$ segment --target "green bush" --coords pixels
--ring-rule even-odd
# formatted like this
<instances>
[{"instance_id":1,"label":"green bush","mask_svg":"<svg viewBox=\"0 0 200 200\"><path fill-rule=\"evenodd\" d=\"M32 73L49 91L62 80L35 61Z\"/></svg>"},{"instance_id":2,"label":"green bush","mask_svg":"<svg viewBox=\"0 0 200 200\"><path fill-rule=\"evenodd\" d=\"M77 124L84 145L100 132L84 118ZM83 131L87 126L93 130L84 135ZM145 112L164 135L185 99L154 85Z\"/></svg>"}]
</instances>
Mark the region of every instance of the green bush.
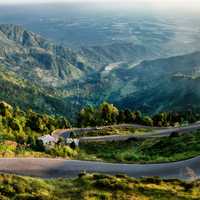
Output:
<instances>
[{"instance_id":1,"label":"green bush","mask_svg":"<svg viewBox=\"0 0 200 200\"><path fill-rule=\"evenodd\" d=\"M73 157L76 153L77 152L68 146L59 145L55 145L55 146L47 150L46 152L51 155L55 157Z\"/></svg>"},{"instance_id":2,"label":"green bush","mask_svg":"<svg viewBox=\"0 0 200 200\"><path fill-rule=\"evenodd\" d=\"M143 124L147 126L153 126L153 121L149 116L145 116L143 119Z\"/></svg>"},{"instance_id":3,"label":"green bush","mask_svg":"<svg viewBox=\"0 0 200 200\"><path fill-rule=\"evenodd\" d=\"M11 106L5 102L3 101L1 101L0 104L0 115L4 116L5 117L11 117L12 115L13 110L12 106Z\"/></svg>"}]
</instances>

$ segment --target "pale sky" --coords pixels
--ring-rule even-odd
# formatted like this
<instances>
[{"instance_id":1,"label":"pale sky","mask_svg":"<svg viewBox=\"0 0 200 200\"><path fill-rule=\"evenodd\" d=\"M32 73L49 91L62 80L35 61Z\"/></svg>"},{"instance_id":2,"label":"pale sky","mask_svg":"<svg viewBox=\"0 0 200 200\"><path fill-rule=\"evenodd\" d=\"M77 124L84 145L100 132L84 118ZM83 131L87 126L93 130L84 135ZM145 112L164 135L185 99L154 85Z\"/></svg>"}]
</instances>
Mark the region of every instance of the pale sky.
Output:
<instances>
[{"instance_id":1,"label":"pale sky","mask_svg":"<svg viewBox=\"0 0 200 200\"><path fill-rule=\"evenodd\" d=\"M200 11L200 0L0 0L0 4L26 4L47 3L51 3L66 2L64 3L71 2L90 2L107 3L111 2L116 5L118 5L122 4L128 6L126 5L133 4L133 5L136 4L147 5L157 9L164 8L170 8L168 9L174 8L177 10L181 10L183 9L193 11Z\"/></svg>"},{"instance_id":2,"label":"pale sky","mask_svg":"<svg viewBox=\"0 0 200 200\"><path fill-rule=\"evenodd\" d=\"M95 2L127 2L131 2L133 3L138 2L136 3L141 2L155 3L164 4L189 4L195 4L193 3L200 5L200 0L0 0L0 3L3 4L12 3L10 4L27 3L49 3L66 2L88 2L86 1Z\"/></svg>"}]
</instances>

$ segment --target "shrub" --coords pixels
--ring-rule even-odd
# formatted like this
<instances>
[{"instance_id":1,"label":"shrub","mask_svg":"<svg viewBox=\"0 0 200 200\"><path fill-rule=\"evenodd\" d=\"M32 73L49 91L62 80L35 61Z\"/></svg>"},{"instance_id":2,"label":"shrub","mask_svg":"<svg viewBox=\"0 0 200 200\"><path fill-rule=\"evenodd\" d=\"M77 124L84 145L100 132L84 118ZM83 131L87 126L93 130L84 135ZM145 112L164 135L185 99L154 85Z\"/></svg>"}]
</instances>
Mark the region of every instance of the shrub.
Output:
<instances>
[{"instance_id":1,"label":"shrub","mask_svg":"<svg viewBox=\"0 0 200 200\"><path fill-rule=\"evenodd\" d=\"M143 119L143 124L147 126L153 126L153 121L149 116L145 116Z\"/></svg>"},{"instance_id":2,"label":"shrub","mask_svg":"<svg viewBox=\"0 0 200 200\"><path fill-rule=\"evenodd\" d=\"M47 150L46 152L53 156L60 157L71 157L75 155L76 153L75 151L68 146L65 146L58 145L54 146L54 147Z\"/></svg>"},{"instance_id":3,"label":"shrub","mask_svg":"<svg viewBox=\"0 0 200 200\"><path fill-rule=\"evenodd\" d=\"M0 115L7 117L11 117L12 115L13 110L12 106L11 106L5 102L3 101L1 101L0 104Z\"/></svg>"},{"instance_id":4,"label":"shrub","mask_svg":"<svg viewBox=\"0 0 200 200\"><path fill-rule=\"evenodd\" d=\"M22 129L21 125L20 124L19 120L18 120L14 118L12 119L11 117L9 120L9 126L15 131L21 131Z\"/></svg>"}]
</instances>

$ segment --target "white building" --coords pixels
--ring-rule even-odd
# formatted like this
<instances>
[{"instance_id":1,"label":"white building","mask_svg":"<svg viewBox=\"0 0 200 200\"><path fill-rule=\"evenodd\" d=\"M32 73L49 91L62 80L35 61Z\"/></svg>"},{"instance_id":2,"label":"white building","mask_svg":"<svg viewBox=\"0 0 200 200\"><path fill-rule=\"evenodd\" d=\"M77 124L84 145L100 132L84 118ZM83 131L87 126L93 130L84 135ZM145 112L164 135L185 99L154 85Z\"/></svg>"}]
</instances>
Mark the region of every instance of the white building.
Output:
<instances>
[{"instance_id":1,"label":"white building","mask_svg":"<svg viewBox=\"0 0 200 200\"><path fill-rule=\"evenodd\" d=\"M58 139L50 135L45 135L38 138L38 139L42 141L44 145L49 145L57 143Z\"/></svg>"}]
</instances>

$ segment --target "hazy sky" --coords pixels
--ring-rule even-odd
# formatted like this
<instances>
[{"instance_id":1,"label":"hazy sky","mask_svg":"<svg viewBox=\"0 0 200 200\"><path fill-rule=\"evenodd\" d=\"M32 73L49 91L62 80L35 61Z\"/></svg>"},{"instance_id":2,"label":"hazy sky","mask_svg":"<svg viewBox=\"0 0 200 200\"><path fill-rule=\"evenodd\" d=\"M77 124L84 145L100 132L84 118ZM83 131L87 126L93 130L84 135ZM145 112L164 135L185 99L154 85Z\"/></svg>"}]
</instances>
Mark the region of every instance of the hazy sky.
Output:
<instances>
[{"instance_id":1,"label":"hazy sky","mask_svg":"<svg viewBox=\"0 0 200 200\"><path fill-rule=\"evenodd\" d=\"M199 0L0 0L0 3L4 4L11 3L44 3L67 2L84 2L88 1L93 2L126 2L134 2L132 3L139 2L158 3L161 4L179 4L183 5L186 4L190 5L195 3L196 4L200 5Z\"/></svg>"},{"instance_id":2,"label":"hazy sky","mask_svg":"<svg viewBox=\"0 0 200 200\"><path fill-rule=\"evenodd\" d=\"M96 2L100 3L111 2L118 3L114 5L118 5L122 4L127 6L127 3L132 4L140 4L143 6L147 5L153 8L159 9L161 8L165 8L169 9L174 8L177 10L183 10L181 9L193 11L200 11L200 0L0 0L0 4L19 4L24 3L28 4L37 3L49 3L68 2Z\"/></svg>"}]
</instances>

